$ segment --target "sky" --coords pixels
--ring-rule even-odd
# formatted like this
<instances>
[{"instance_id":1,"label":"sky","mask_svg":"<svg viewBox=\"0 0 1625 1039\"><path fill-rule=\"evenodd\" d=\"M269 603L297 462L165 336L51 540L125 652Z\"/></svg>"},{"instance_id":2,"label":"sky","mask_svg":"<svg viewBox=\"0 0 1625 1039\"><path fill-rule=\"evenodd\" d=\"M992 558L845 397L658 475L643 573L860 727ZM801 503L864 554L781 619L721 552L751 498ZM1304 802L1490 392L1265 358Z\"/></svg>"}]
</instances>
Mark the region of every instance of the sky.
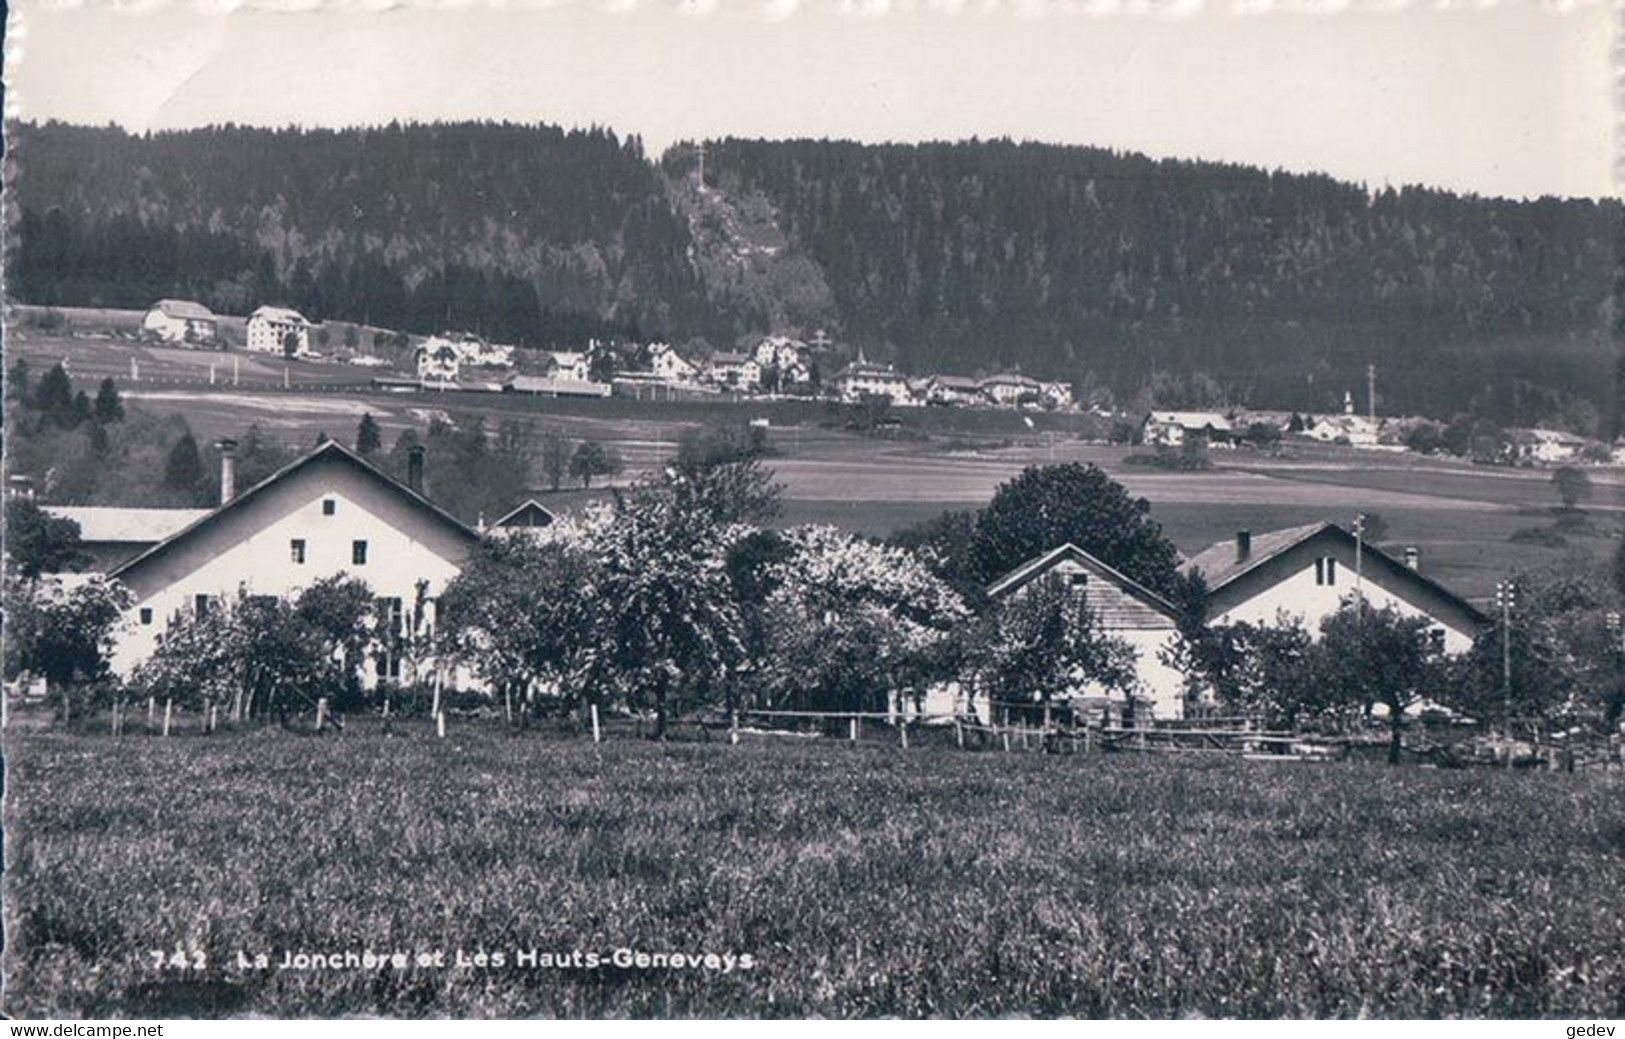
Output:
<instances>
[{"instance_id":1,"label":"sky","mask_svg":"<svg viewBox=\"0 0 1625 1039\"><path fill-rule=\"evenodd\" d=\"M6 66L8 117L122 125L136 131L224 123L340 126L411 120L490 118L578 126L597 124L640 135L652 155L677 140L707 137L836 137L869 141L1011 137L1326 173L1373 187L1412 183L1511 197L1617 195L1610 56L1618 14L1605 0L1404 4L1396 0L1247 0L780 0L443 0L436 8L394 0L281 0L282 10L236 0L22 0L11 5Z\"/></svg>"}]
</instances>

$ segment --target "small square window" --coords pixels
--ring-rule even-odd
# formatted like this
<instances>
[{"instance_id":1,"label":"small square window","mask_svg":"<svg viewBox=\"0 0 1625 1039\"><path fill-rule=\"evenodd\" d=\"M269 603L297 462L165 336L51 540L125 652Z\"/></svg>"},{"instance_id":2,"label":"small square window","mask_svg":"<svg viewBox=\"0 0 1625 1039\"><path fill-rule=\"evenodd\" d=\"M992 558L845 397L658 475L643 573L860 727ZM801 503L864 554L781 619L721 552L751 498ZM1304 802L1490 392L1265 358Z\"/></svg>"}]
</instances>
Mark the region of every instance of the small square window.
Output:
<instances>
[{"instance_id":1,"label":"small square window","mask_svg":"<svg viewBox=\"0 0 1625 1039\"><path fill-rule=\"evenodd\" d=\"M366 565L367 559L368 543L364 540L357 540L352 542L352 563L356 565Z\"/></svg>"},{"instance_id":2,"label":"small square window","mask_svg":"<svg viewBox=\"0 0 1625 1039\"><path fill-rule=\"evenodd\" d=\"M1321 586L1336 586L1336 560L1332 557L1318 557L1315 562L1316 585Z\"/></svg>"},{"instance_id":3,"label":"small square window","mask_svg":"<svg viewBox=\"0 0 1625 1039\"><path fill-rule=\"evenodd\" d=\"M139 611L139 620L141 625L151 625L153 621L153 609L150 607L141 607Z\"/></svg>"},{"instance_id":4,"label":"small square window","mask_svg":"<svg viewBox=\"0 0 1625 1039\"><path fill-rule=\"evenodd\" d=\"M1085 587L1089 582L1089 576L1088 572L1078 571L1067 574L1067 581L1070 586L1075 587Z\"/></svg>"},{"instance_id":5,"label":"small square window","mask_svg":"<svg viewBox=\"0 0 1625 1039\"><path fill-rule=\"evenodd\" d=\"M331 516L336 514L336 499L328 498L322 501L322 513L326 516Z\"/></svg>"},{"instance_id":6,"label":"small square window","mask_svg":"<svg viewBox=\"0 0 1625 1039\"><path fill-rule=\"evenodd\" d=\"M303 565L306 561L306 541L303 539L291 539L290 544L291 558L293 563Z\"/></svg>"}]
</instances>

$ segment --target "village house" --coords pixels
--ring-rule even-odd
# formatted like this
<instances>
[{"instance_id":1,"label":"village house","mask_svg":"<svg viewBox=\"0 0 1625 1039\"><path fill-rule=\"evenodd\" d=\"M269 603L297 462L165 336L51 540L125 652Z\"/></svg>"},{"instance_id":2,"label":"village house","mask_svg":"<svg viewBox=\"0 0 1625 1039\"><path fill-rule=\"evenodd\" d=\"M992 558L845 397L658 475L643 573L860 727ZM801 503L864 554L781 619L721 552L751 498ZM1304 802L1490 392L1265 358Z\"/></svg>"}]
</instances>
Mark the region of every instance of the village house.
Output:
<instances>
[{"instance_id":1,"label":"village house","mask_svg":"<svg viewBox=\"0 0 1625 1039\"><path fill-rule=\"evenodd\" d=\"M1018 372L1005 372L986 377L979 381L979 387L988 400L999 406L1018 406L1025 403L1039 403L1043 384Z\"/></svg>"},{"instance_id":2,"label":"village house","mask_svg":"<svg viewBox=\"0 0 1625 1039\"><path fill-rule=\"evenodd\" d=\"M762 373L774 368L778 371L780 385L809 382L811 375L810 349L806 343L783 336L771 336L761 339L752 355Z\"/></svg>"},{"instance_id":3,"label":"village house","mask_svg":"<svg viewBox=\"0 0 1625 1039\"><path fill-rule=\"evenodd\" d=\"M48 505L41 508L49 515L74 522L79 527L80 547L89 557L88 571L107 572L207 515L208 509L90 506L62 506Z\"/></svg>"},{"instance_id":4,"label":"village house","mask_svg":"<svg viewBox=\"0 0 1625 1039\"><path fill-rule=\"evenodd\" d=\"M546 351L551 367L551 379L580 382L589 382L591 377L591 362L588 353L580 351Z\"/></svg>"},{"instance_id":5,"label":"village house","mask_svg":"<svg viewBox=\"0 0 1625 1039\"><path fill-rule=\"evenodd\" d=\"M830 380L830 386L842 401L856 402L867 396L887 397L895 403L908 403L910 396L909 379L890 365L883 365L864 360L860 354L860 358L850 363Z\"/></svg>"},{"instance_id":6,"label":"village house","mask_svg":"<svg viewBox=\"0 0 1625 1039\"><path fill-rule=\"evenodd\" d=\"M1184 571L1200 571L1207 584L1207 612L1209 624L1249 623L1268 626L1284 616L1299 619L1316 636L1322 621L1335 613L1355 594L1374 608L1394 607L1403 615L1428 617L1442 650L1457 654L1470 648L1486 618L1475 606L1421 573L1421 552L1408 547L1401 562L1367 542L1356 545L1356 537L1335 523L1323 522L1257 534L1240 530L1233 539L1217 543L1184 563Z\"/></svg>"},{"instance_id":7,"label":"village house","mask_svg":"<svg viewBox=\"0 0 1625 1039\"><path fill-rule=\"evenodd\" d=\"M1061 579L1073 593L1084 597L1086 605L1098 620L1103 634L1126 643L1136 652L1137 689L1132 692L1141 705L1148 705L1152 718L1181 718L1185 712L1185 675L1163 660L1164 653L1178 640L1177 608L1166 599L1069 542L1027 562L992 583L986 591L993 602L1020 595L1035 582L1048 578ZM1084 706L1098 706L1118 715L1130 707L1130 691L1107 689L1095 683L1081 683L1065 696Z\"/></svg>"},{"instance_id":8,"label":"village house","mask_svg":"<svg viewBox=\"0 0 1625 1039\"><path fill-rule=\"evenodd\" d=\"M699 372L698 367L685 359L672 347L666 343L654 343L647 347L651 371L661 380L670 383L692 383L697 379Z\"/></svg>"},{"instance_id":9,"label":"village house","mask_svg":"<svg viewBox=\"0 0 1625 1039\"><path fill-rule=\"evenodd\" d=\"M1237 434L1231 422L1222 414L1210 412L1154 411L1147 414L1142 423L1142 442L1149 446L1180 447L1188 440L1200 438L1211 444L1231 444Z\"/></svg>"},{"instance_id":10,"label":"village house","mask_svg":"<svg viewBox=\"0 0 1625 1039\"><path fill-rule=\"evenodd\" d=\"M167 299L158 301L145 315L142 325L143 335L168 343L207 345L213 346L218 338L218 319L207 307L192 301Z\"/></svg>"},{"instance_id":11,"label":"village house","mask_svg":"<svg viewBox=\"0 0 1625 1039\"><path fill-rule=\"evenodd\" d=\"M417 374L422 381L447 383L454 382L459 378L461 367L459 352L451 342L437 337L428 339L417 348L415 356Z\"/></svg>"},{"instance_id":12,"label":"village house","mask_svg":"<svg viewBox=\"0 0 1625 1039\"><path fill-rule=\"evenodd\" d=\"M761 370L754 357L748 354L733 352L717 352L711 357L708 373L710 381L719 386L737 390L752 391L759 387L761 380Z\"/></svg>"},{"instance_id":13,"label":"village house","mask_svg":"<svg viewBox=\"0 0 1625 1039\"><path fill-rule=\"evenodd\" d=\"M310 323L299 312L286 308L261 305L248 317L246 349L253 352L304 356L310 353ZM293 350L288 350L289 336L292 336Z\"/></svg>"},{"instance_id":14,"label":"village house","mask_svg":"<svg viewBox=\"0 0 1625 1039\"><path fill-rule=\"evenodd\" d=\"M1070 384L1059 381L1040 382L1039 391L1040 402L1046 406L1058 409L1064 409L1072 407L1074 403L1074 394Z\"/></svg>"},{"instance_id":15,"label":"village house","mask_svg":"<svg viewBox=\"0 0 1625 1039\"><path fill-rule=\"evenodd\" d=\"M235 491L233 444L222 444L221 504L113 569L109 575L130 589L134 601L112 653L113 670L126 677L153 652L170 618L210 609L237 594L292 596L322 578L344 575L364 580L389 616L406 619L422 606L423 622L432 627L435 603L479 539L477 533L428 500L422 493L423 449L412 449L406 484L399 483L335 441L329 441L239 495ZM400 678L400 660L379 660L369 670L369 680Z\"/></svg>"},{"instance_id":16,"label":"village house","mask_svg":"<svg viewBox=\"0 0 1625 1039\"><path fill-rule=\"evenodd\" d=\"M1557 465L1580 461L1592 442L1581 436L1561 431L1545 429L1509 429L1507 433L1512 459L1517 462L1524 462L1532 464Z\"/></svg>"},{"instance_id":17,"label":"village house","mask_svg":"<svg viewBox=\"0 0 1625 1039\"><path fill-rule=\"evenodd\" d=\"M926 378L925 398L927 403L942 406L972 406L988 403L978 380L970 377L943 375L934 375Z\"/></svg>"},{"instance_id":18,"label":"village house","mask_svg":"<svg viewBox=\"0 0 1625 1039\"><path fill-rule=\"evenodd\" d=\"M491 523L487 529L487 534L508 535L526 535L547 528L555 522L555 514L533 498L526 500Z\"/></svg>"}]
</instances>

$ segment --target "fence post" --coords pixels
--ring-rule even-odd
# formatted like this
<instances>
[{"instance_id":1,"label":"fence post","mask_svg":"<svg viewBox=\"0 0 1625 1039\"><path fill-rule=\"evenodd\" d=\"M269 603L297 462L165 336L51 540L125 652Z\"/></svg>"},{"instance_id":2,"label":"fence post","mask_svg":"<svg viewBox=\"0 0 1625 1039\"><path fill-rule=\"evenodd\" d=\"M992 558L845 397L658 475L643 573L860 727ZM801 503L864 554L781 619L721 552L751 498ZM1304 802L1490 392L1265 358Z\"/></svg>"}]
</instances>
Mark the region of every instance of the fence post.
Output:
<instances>
[{"instance_id":1,"label":"fence post","mask_svg":"<svg viewBox=\"0 0 1625 1039\"><path fill-rule=\"evenodd\" d=\"M317 702L316 721L315 729L317 733L321 733L325 725L328 708L328 701L326 697L320 697Z\"/></svg>"},{"instance_id":2,"label":"fence post","mask_svg":"<svg viewBox=\"0 0 1625 1039\"><path fill-rule=\"evenodd\" d=\"M208 734L214 734L217 723L218 706L211 702L208 708L206 730Z\"/></svg>"},{"instance_id":3,"label":"fence post","mask_svg":"<svg viewBox=\"0 0 1625 1039\"><path fill-rule=\"evenodd\" d=\"M442 674L437 666L435 674L433 685L432 714L438 717L441 713Z\"/></svg>"},{"instance_id":4,"label":"fence post","mask_svg":"<svg viewBox=\"0 0 1625 1039\"><path fill-rule=\"evenodd\" d=\"M849 720L849 741L855 745L859 737L859 718L854 714Z\"/></svg>"},{"instance_id":5,"label":"fence post","mask_svg":"<svg viewBox=\"0 0 1625 1039\"><path fill-rule=\"evenodd\" d=\"M446 717L444 711L441 711L436 714L436 719L437 737L444 738L446 734Z\"/></svg>"},{"instance_id":6,"label":"fence post","mask_svg":"<svg viewBox=\"0 0 1625 1039\"><path fill-rule=\"evenodd\" d=\"M385 691L382 713L382 729L385 734L390 733L391 729L390 711L391 709L391 701L387 690Z\"/></svg>"},{"instance_id":7,"label":"fence post","mask_svg":"<svg viewBox=\"0 0 1625 1039\"><path fill-rule=\"evenodd\" d=\"M602 736L601 732L598 708L597 703L591 703L589 706L593 743L597 744L602 742Z\"/></svg>"},{"instance_id":8,"label":"fence post","mask_svg":"<svg viewBox=\"0 0 1625 1039\"><path fill-rule=\"evenodd\" d=\"M173 703L172 699L166 699L164 710L162 735L166 737L170 736L173 710Z\"/></svg>"},{"instance_id":9,"label":"fence post","mask_svg":"<svg viewBox=\"0 0 1625 1039\"><path fill-rule=\"evenodd\" d=\"M63 726L66 728L71 720L71 704L68 685L64 684L61 689L62 717Z\"/></svg>"},{"instance_id":10,"label":"fence post","mask_svg":"<svg viewBox=\"0 0 1625 1039\"><path fill-rule=\"evenodd\" d=\"M955 722L956 744L959 749L964 749L964 730L963 723L956 717Z\"/></svg>"},{"instance_id":11,"label":"fence post","mask_svg":"<svg viewBox=\"0 0 1625 1039\"><path fill-rule=\"evenodd\" d=\"M903 751L908 749L908 720L905 718L900 720L899 724L900 742L900 747Z\"/></svg>"},{"instance_id":12,"label":"fence post","mask_svg":"<svg viewBox=\"0 0 1625 1039\"><path fill-rule=\"evenodd\" d=\"M740 741L739 724L738 714L737 710L730 711L730 743L733 745L738 745Z\"/></svg>"},{"instance_id":13,"label":"fence post","mask_svg":"<svg viewBox=\"0 0 1625 1039\"><path fill-rule=\"evenodd\" d=\"M150 696L147 698L147 712L146 729L150 735L155 729L155 698Z\"/></svg>"},{"instance_id":14,"label":"fence post","mask_svg":"<svg viewBox=\"0 0 1625 1039\"><path fill-rule=\"evenodd\" d=\"M1009 730L1007 728L1001 731L1004 752L1011 752L1011 743Z\"/></svg>"},{"instance_id":15,"label":"fence post","mask_svg":"<svg viewBox=\"0 0 1625 1039\"><path fill-rule=\"evenodd\" d=\"M510 727L513 723L513 714L511 688L505 685L504 690L505 711L506 721Z\"/></svg>"}]
</instances>

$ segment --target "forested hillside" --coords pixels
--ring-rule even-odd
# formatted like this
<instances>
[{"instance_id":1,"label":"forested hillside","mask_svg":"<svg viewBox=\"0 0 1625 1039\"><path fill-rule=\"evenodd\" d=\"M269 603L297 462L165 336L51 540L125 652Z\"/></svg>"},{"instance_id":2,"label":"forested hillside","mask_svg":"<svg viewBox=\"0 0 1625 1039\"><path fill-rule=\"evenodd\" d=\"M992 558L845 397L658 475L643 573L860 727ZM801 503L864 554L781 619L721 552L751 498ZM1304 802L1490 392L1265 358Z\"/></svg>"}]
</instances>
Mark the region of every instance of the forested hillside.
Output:
<instances>
[{"instance_id":1,"label":"forested hillside","mask_svg":"<svg viewBox=\"0 0 1625 1039\"><path fill-rule=\"evenodd\" d=\"M116 129L23 124L14 135L12 297L26 302L140 307L161 296L189 296L234 314L266 301L418 332L464 327L536 345L627 333L728 346L740 335L822 328L908 370L972 372L1008 366L1171 406L1234 403L1309 409L1331 408L1377 364L1381 410L1447 415L1468 409L1507 423L1553 422L1589 431L1614 421L1614 288L1622 207L1617 202L1487 200L1422 189L1374 192L1325 177L1009 141L876 146L824 141L721 141L708 144L705 191L692 184L692 150L676 146L656 165L635 137L534 126L458 124L313 131L222 128L134 137Z\"/></svg>"}]
</instances>

